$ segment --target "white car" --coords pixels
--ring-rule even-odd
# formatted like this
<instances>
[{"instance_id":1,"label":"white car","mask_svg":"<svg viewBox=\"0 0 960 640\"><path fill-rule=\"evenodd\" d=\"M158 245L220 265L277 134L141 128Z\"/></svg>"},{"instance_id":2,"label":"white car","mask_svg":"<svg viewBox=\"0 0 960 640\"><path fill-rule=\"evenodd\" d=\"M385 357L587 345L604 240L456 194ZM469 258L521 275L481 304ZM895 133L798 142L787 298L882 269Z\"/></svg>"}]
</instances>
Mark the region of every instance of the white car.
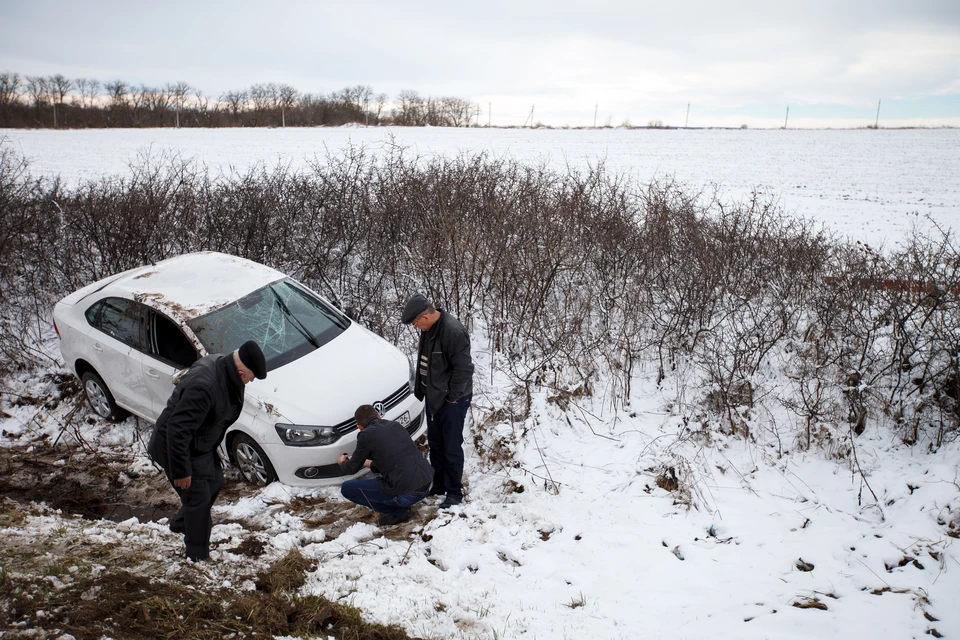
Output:
<instances>
[{"instance_id":1,"label":"white car","mask_svg":"<svg viewBox=\"0 0 960 640\"><path fill-rule=\"evenodd\" d=\"M269 376L247 385L242 413L227 433L220 452L236 463L246 480L261 485L277 479L286 484L306 486L344 481L336 462L338 455L355 451L357 430L353 411L362 404L373 404L385 418L401 422L415 440L426 430L422 403L411 393L409 361L397 348L345 316L326 300L280 272L251 261L219 253L205 252L184 255L111 276L78 290L61 300L54 309L54 321L65 363L78 375L91 408L105 419L120 420L129 412L155 423L173 390L176 375L207 353L229 353L251 338L263 348Z\"/></svg>"}]
</instances>

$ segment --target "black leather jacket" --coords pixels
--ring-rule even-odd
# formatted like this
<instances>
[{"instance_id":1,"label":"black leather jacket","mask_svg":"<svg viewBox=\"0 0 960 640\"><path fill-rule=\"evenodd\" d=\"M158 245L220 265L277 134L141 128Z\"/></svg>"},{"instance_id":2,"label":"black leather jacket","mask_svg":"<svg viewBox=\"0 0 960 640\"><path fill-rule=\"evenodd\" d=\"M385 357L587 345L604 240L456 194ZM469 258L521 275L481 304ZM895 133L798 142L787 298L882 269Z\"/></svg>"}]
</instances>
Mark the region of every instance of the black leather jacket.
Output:
<instances>
[{"instance_id":1,"label":"black leather jacket","mask_svg":"<svg viewBox=\"0 0 960 640\"><path fill-rule=\"evenodd\" d=\"M149 447L150 453L154 460L167 471L171 478L178 479L192 476L191 459L215 451L224 437L226 429L236 421L242 409L244 396L244 387L231 354L224 356L215 354L206 356L194 363L175 388L165 408L159 417Z\"/></svg>"},{"instance_id":2,"label":"black leather jacket","mask_svg":"<svg viewBox=\"0 0 960 640\"><path fill-rule=\"evenodd\" d=\"M441 316L430 330L421 333L417 359L414 392L418 399L426 399L427 410L433 415L437 413L444 402L454 402L462 397L472 395L473 390L472 383L474 368L470 351L470 341L466 330L457 318L439 309ZM429 355L426 380L421 380L419 361L421 354Z\"/></svg>"},{"instance_id":3,"label":"black leather jacket","mask_svg":"<svg viewBox=\"0 0 960 640\"><path fill-rule=\"evenodd\" d=\"M358 433L357 446L353 455L341 464L341 469L345 475L352 475L361 469L367 459L372 460L371 471L379 474L378 483L385 493L392 496L410 494L427 489L434 475L432 466L421 454L405 429L398 422L382 419L371 419L365 428Z\"/></svg>"}]
</instances>

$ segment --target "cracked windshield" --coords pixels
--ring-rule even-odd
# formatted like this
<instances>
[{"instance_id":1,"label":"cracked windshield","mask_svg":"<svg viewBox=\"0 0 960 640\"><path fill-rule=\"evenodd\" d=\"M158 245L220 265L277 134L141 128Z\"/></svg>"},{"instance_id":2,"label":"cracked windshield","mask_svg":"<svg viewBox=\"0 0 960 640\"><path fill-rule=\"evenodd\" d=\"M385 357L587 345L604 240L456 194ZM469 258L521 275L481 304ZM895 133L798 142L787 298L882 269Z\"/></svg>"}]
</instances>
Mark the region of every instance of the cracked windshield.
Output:
<instances>
[{"instance_id":1,"label":"cracked windshield","mask_svg":"<svg viewBox=\"0 0 960 640\"><path fill-rule=\"evenodd\" d=\"M261 345L269 371L275 369L301 357L325 344L342 333L349 324L348 320L291 280L285 279L263 287L232 303L213 312L189 321L189 325L209 353L229 353L249 339Z\"/></svg>"}]
</instances>

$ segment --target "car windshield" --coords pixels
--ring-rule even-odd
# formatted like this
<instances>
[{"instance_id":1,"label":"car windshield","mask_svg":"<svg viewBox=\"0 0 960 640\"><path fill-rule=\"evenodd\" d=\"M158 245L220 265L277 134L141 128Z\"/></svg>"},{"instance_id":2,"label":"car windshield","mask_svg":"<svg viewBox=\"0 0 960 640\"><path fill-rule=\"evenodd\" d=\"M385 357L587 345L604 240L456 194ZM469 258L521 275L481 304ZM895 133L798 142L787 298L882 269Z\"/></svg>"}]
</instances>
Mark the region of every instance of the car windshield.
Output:
<instances>
[{"instance_id":1,"label":"car windshield","mask_svg":"<svg viewBox=\"0 0 960 640\"><path fill-rule=\"evenodd\" d=\"M268 370L272 370L291 362L319 348L339 335L349 326L349 320L291 279L284 279L268 285L208 314L189 320L188 324L209 353L230 353L248 340L254 340L260 345L265 357Z\"/></svg>"}]
</instances>

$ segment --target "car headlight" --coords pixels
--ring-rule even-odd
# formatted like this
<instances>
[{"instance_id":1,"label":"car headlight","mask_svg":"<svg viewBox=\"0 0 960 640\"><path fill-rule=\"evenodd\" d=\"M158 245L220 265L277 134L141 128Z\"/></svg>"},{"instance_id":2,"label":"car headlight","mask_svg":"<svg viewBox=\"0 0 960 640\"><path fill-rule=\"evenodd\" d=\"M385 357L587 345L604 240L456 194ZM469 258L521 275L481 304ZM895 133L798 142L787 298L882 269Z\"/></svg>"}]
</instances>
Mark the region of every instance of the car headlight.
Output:
<instances>
[{"instance_id":1,"label":"car headlight","mask_svg":"<svg viewBox=\"0 0 960 640\"><path fill-rule=\"evenodd\" d=\"M297 425L279 423L274 426L282 441L289 446L318 446L329 445L339 439L340 435L333 427L325 426Z\"/></svg>"}]
</instances>

